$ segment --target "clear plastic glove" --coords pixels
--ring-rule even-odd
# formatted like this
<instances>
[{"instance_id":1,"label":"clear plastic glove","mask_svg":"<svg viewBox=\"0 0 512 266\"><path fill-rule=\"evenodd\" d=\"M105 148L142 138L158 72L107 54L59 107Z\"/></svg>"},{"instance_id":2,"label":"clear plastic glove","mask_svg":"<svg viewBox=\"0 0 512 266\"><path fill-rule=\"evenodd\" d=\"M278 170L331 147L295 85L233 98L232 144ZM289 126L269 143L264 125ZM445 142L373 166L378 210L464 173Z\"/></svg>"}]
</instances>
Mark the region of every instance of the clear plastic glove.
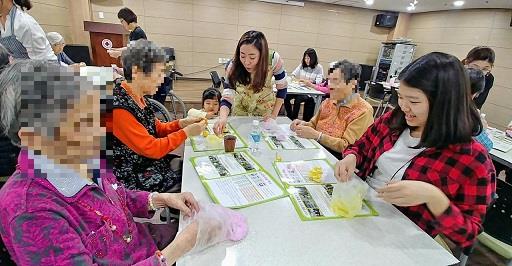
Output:
<instances>
[{"instance_id":1,"label":"clear plastic glove","mask_svg":"<svg viewBox=\"0 0 512 266\"><path fill-rule=\"evenodd\" d=\"M262 124L263 129L271 131L271 130L275 130L279 129L279 125L277 123L275 119L269 119L265 121Z\"/></svg>"},{"instance_id":2,"label":"clear plastic glove","mask_svg":"<svg viewBox=\"0 0 512 266\"><path fill-rule=\"evenodd\" d=\"M349 181L335 184L334 187L331 200L331 208L335 214L347 218L351 218L357 215L362 209L363 199L366 195L368 189L368 185L359 178L351 178Z\"/></svg>"},{"instance_id":3,"label":"clear plastic glove","mask_svg":"<svg viewBox=\"0 0 512 266\"><path fill-rule=\"evenodd\" d=\"M196 136L200 135L205 129L207 125L207 124L206 120L203 120L203 121L191 124L183 128L187 136L187 137Z\"/></svg>"},{"instance_id":4,"label":"clear plastic glove","mask_svg":"<svg viewBox=\"0 0 512 266\"><path fill-rule=\"evenodd\" d=\"M207 112L200 110L192 108L187 112L187 117L194 118L206 118L207 116Z\"/></svg>"},{"instance_id":5,"label":"clear plastic glove","mask_svg":"<svg viewBox=\"0 0 512 266\"><path fill-rule=\"evenodd\" d=\"M200 252L205 249L219 243L227 240L230 241L239 241L245 238L248 232L248 225L245 217L240 213L216 204L200 202L199 207L200 211L192 217L184 220L188 224L196 222L198 225L198 230L195 245L188 254L188 255Z\"/></svg>"}]
</instances>

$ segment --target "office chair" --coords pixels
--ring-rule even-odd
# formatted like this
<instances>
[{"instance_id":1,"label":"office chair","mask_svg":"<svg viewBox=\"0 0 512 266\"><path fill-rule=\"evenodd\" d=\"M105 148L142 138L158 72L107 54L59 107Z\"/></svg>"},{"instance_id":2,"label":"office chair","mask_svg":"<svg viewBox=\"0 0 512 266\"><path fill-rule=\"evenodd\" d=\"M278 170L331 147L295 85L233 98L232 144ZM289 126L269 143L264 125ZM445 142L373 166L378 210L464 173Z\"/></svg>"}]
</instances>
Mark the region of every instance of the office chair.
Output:
<instances>
[{"instance_id":1,"label":"office chair","mask_svg":"<svg viewBox=\"0 0 512 266\"><path fill-rule=\"evenodd\" d=\"M73 62L77 63L84 62L86 65L91 66L92 64L91 56L89 52L89 47L84 45L73 45L69 44L71 45L66 45L64 48L64 52Z\"/></svg>"},{"instance_id":2,"label":"office chair","mask_svg":"<svg viewBox=\"0 0 512 266\"><path fill-rule=\"evenodd\" d=\"M395 88L393 87L389 89L385 88L382 84L370 81L368 82L367 91L365 92L364 99L373 101L378 103L374 113L374 118L377 118L386 113L389 107L393 108L397 106L398 102L398 96Z\"/></svg>"},{"instance_id":3,"label":"office chair","mask_svg":"<svg viewBox=\"0 0 512 266\"><path fill-rule=\"evenodd\" d=\"M497 179L496 190L497 197L494 203L489 208L483 225L484 231L477 238L479 242L491 249L506 259L507 259L507 266L512 266L512 185L500 179Z\"/></svg>"},{"instance_id":4,"label":"office chair","mask_svg":"<svg viewBox=\"0 0 512 266\"><path fill-rule=\"evenodd\" d=\"M374 66L370 65L360 64L361 70L360 79L359 77L358 87L359 91L361 91L365 90L365 88L367 81L370 81Z\"/></svg>"}]
</instances>

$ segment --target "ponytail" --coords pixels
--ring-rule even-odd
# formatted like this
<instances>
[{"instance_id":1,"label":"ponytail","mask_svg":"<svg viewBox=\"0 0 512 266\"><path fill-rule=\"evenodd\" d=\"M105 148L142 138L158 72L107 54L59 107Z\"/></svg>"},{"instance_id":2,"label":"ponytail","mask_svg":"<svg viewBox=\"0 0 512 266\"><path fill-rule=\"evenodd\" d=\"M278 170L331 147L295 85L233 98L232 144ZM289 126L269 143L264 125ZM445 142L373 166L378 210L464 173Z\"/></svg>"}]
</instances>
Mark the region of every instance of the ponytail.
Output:
<instances>
[{"instance_id":1,"label":"ponytail","mask_svg":"<svg viewBox=\"0 0 512 266\"><path fill-rule=\"evenodd\" d=\"M32 4L31 4L30 0L14 0L14 3L19 6L20 6L22 10L30 10L32 8Z\"/></svg>"}]
</instances>

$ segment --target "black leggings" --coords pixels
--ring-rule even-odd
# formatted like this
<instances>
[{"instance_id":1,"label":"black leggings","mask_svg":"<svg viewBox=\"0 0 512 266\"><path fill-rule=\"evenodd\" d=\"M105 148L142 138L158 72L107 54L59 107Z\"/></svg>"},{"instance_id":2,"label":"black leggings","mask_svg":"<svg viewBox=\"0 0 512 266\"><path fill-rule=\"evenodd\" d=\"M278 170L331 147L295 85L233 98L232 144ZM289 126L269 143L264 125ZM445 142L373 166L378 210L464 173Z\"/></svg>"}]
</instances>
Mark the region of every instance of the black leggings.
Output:
<instances>
[{"instance_id":1,"label":"black leggings","mask_svg":"<svg viewBox=\"0 0 512 266\"><path fill-rule=\"evenodd\" d=\"M284 101L285 110L286 110L287 117L293 121L298 118L298 115L300 111L300 106L304 101L304 105L303 120L308 122L314 115L315 102L313 98L309 96L305 95L287 95ZM293 105L292 107L291 99L294 99Z\"/></svg>"}]
</instances>

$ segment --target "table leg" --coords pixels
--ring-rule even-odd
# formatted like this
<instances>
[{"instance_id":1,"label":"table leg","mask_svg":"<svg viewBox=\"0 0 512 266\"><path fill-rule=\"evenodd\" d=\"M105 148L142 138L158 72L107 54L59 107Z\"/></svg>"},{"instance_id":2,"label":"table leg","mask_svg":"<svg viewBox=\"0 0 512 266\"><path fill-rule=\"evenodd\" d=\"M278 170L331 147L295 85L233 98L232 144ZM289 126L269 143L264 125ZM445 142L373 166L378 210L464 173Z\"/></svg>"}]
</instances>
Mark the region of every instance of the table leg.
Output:
<instances>
[{"instance_id":1,"label":"table leg","mask_svg":"<svg viewBox=\"0 0 512 266\"><path fill-rule=\"evenodd\" d=\"M314 113L316 115L320 107L322 99L322 95L314 95L315 106Z\"/></svg>"}]
</instances>

